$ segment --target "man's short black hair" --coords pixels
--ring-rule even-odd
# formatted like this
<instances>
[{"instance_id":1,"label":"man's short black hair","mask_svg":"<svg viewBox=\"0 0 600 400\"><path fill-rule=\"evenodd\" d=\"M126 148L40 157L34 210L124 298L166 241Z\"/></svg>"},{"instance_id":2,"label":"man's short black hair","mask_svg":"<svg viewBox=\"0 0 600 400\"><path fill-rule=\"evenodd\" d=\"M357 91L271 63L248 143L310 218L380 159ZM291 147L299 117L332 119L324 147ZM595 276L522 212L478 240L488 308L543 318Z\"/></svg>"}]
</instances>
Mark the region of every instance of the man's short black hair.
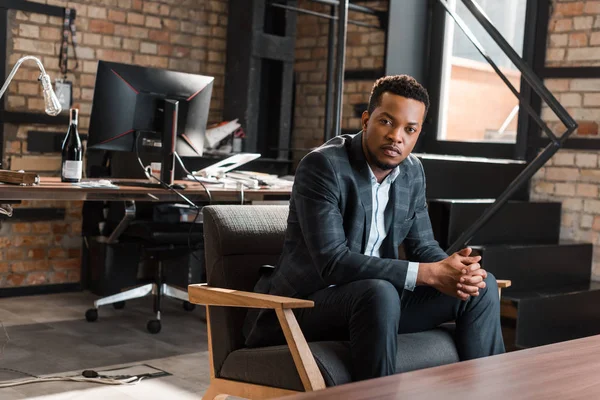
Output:
<instances>
[{"instance_id":1,"label":"man's short black hair","mask_svg":"<svg viewBox=\"0 0 600 400\"><path fill-rule=\"evenodd\" d=\"M412 77L408 75L393 75L380 78L375 82L371 92L368 108L369 114L372 114L377 106L378 107L381 103L381 98L383 93L387 92L407 98L416 100L423 103L425 106L425 115L426 115L430 105L428 93L426 89Z\"/></svg>"}]
</instances>

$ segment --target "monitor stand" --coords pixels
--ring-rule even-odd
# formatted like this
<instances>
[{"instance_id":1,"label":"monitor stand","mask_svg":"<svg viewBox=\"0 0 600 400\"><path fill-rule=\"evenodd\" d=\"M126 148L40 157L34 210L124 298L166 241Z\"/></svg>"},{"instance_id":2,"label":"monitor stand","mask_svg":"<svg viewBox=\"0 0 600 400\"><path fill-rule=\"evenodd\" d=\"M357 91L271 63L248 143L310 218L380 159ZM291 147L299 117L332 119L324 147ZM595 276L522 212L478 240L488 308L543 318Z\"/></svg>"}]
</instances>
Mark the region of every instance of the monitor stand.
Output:
<instances>
[{"instance_id":1,"label":"monitor stand","mask_svg":"<svg viewBox=\"0 0 600 400\"><path fill-rule=\"evenodd\" d=\"M177 136L178 105L179 101L167 99L164 102L164 123L161 141L161 180L168 185L172 185L174 180L175 160L175 149Z\"/></svg>"}]
</instances>

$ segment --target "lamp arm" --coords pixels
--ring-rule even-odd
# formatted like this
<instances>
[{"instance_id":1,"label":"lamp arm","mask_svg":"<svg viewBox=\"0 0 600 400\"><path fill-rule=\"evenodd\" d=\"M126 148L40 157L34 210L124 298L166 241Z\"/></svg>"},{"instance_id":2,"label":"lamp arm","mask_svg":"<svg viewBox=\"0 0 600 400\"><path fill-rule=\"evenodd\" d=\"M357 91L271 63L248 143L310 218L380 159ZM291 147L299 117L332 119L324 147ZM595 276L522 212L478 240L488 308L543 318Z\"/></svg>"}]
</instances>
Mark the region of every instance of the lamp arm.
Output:
<instances>
[{"instance_id":1,"label":"lamp arm","mask_svg":"<svg viewBox=\"0 0 600 400\"><path fill-rule=\"evenodd\" d=\"M0 97L1 99L17 71L23 62L29 60L33 60L37 63L42 75L47 75L44 67L41 62L37 57L31 56L24 56L17 61L8 77L0 90ZM41 80L41 75L40 78Z\"/></svg>"}]
</instances>

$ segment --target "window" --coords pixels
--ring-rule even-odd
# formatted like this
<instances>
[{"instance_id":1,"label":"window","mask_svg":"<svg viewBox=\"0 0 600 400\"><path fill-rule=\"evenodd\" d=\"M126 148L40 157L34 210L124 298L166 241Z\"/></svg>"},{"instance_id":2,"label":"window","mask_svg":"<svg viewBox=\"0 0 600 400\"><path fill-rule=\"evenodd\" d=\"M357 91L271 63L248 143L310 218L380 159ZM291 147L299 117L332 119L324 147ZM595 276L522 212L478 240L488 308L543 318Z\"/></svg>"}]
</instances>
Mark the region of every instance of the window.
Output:
<instances>
[{"instance_id":1,"label":"window","mask_svg":"<svg viewBox=\"0 0 600 400\"><path fill-rule=\"evenodd\" d=\"M458 26L448 13L444 41L443 70L438 135L438 140L447 141L501 143L516 143L518 100ZM476 2L494 25L518 54L522 55L527 0L476 0ZM521 74L460 0L446 0L473 33L486 52L497 65L517 90L519 90Z\"/></svg>"}]
</instances>

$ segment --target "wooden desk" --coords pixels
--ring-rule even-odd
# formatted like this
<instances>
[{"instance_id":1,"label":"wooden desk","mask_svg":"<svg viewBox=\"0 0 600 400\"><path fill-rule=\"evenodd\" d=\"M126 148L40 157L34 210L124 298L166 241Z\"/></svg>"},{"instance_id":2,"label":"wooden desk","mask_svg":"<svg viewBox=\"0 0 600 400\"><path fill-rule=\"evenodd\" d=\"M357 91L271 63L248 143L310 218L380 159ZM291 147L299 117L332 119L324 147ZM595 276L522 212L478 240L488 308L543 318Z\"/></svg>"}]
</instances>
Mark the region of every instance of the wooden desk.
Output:
<instances>
[{"instance_id":1,"label":"wooden desk","mask_svg":"<svg viewBox=\"0 0 600 400\"><path fill-rule=\"evenodd\" d=\"M0 184L0 200L47 200L112 201L126 200L139 201L184 202L181 198L171 191L160 188L150 188L126 186L119 186L119 188L82 188L69 183L61 183L60 178L50 177L42 177L38 185L28 186L21 186L5 184ZM244 201L263 200L285 197L289 197L291 193L291 188L283 189L243 189L243 197ZM214 201L225 202L239 202L243 199L241 191L236 189L225 189L221 187L207 185ZM178 190L192 201L208 200L205 189L195 181L176 181L187 186L185 190Z\"/></svg>"},{"instance_id":2,"label":"wooden desk","mask_svg":"<svg viewBox=\"0 0 600 400\"><path fill-rule=\"evenodd\" d=\"M473 399L489 400L528 399L600 399L600 335L590 337L534 348L481 359L464 362L334 387L325 390L284 397L287 400L326 399L343 399L347 400L370 399L468 400Z\"/></svg>"}]
</instances>

